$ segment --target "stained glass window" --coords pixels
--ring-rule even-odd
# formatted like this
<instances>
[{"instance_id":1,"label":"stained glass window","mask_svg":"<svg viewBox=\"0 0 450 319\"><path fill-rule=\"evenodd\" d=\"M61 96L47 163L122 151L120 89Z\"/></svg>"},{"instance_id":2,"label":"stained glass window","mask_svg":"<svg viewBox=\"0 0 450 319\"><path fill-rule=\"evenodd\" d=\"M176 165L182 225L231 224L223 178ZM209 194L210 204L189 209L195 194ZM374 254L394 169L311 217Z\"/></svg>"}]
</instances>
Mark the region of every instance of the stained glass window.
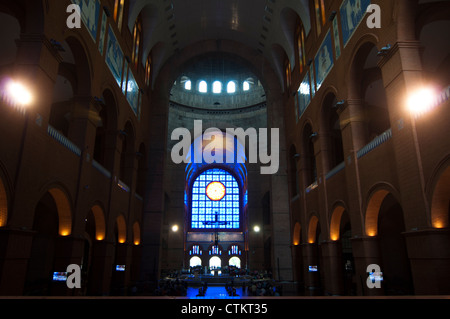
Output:
<instances>
[{"instance_id":1,"label":"stained glass window","mask_svg":"<svg viewBox=\"0 0 450 319\"><path fill-rule=\"evenodd\" d=\"M227 171L222 169L215 168L207 170L198 176L195 180L192 187L191 202L191 229L240 229L240 191L239 186L235 178ZM225 195L217 197L219 200L214 200L209 197L207 193L207 189L209 185L221 185L225 186Z\"/></svg>"}]
</instances>

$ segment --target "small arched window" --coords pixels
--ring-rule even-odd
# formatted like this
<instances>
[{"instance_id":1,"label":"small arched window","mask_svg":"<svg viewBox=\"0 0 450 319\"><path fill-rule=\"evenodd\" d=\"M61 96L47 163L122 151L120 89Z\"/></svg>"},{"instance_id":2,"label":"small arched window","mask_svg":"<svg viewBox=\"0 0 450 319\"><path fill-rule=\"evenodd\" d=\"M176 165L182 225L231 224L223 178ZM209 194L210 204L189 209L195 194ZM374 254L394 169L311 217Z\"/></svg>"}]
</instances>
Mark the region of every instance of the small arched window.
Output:
<instances>
[{"instance_id":1,"label":"small arched window","mask_svg":"<svg viewBox=\"0 0 450 319\"><path fill-rule=\"evenodd\" d=\"M230 93L235 93L236 91L236 83L233 81L229 81L227 85L227 93L232 94Z\"/></svg>"},{"instance_id":2,"label":"small arched window","mask_svg":"<svg viewBox=\"0 0 450 319\"><path fill-rule=\"evenodd\" d=\"M148 86L150 85L151 71L151 63L152 63L151 59L151 55L149 54L146 61L145 73L145 77L146 85Z\"/></svg>"},{"instance_id":3,"label":"small arched window","mask_svg":"<svg viewBox=\"0 0 450 319\"><path fill-rule=\"evenodd\" d=\"M125 2L125 0L115 0L114 11L114 20L117 24L119 31L121 32L123 21L123 17Z\"/></svg>"},{"instance_id":4,"label":"small arched window","mask_svg":"<svg viewBox=\"0 0 450 319\"><path fill-rule=\"evenodd\" d=\"M202 80L199 82L198 91L201 93L207 93L207 85L206 81Z\"/></svg>"},{"instance_id":5,"label":"small arched window","mask_svg":"<svg viewBox=\"0 0 450 319\"><path fill-rule=\"evenodd\" d=\"M298 47L299 65L300 66L299 69L300 73L302 73L305 67L306 63L305 41L305 34L303 26L300 26L300 31L299 29L297 43Z\"/></svg>"},{"instance_id":6,"label":"small arched window","mask_svg":"<svg viewBox=\"0 0 450 319\"><path fill-rule=\"evenodd\" d=\"M320 35L322 28L325 24L326 22L325 9L324 0L315 0L314 2L316 21L317 35Z\"/></svg>"},{"instance_id":7,"label":"small arched window","mask_svg":"<svg viewBox=\"0 0 450 319\"><path fill-rule=\"evenodd\" d=\"M250 89L250 83L248 81L244 81L243 84L243 91L249 91Z\"/></svg>"},{"instance_id":8,"label":"small arched window","mask_svg":"<svg viewBox=\"0 0 450 319\"><path fill-rule=\"evenodd\" d=\"M142 34L142 26L141 17L140 14L135 24L133 31L133 45L132 58L132 62L135 68L137 66L139 59L139 54L141 42Z\"/></svg>"},{"instance_id":9,"label":"small arched window","mask_svg":"<svg viewBox=\"0 0 450 319\"><path fill-rule=\"evenodd\" d=\"M222 92L222 83L219 81L214 81L213 84L213 89L212 87L213 93L214 93L218 94Z\"/></svg>"}]
</instances>

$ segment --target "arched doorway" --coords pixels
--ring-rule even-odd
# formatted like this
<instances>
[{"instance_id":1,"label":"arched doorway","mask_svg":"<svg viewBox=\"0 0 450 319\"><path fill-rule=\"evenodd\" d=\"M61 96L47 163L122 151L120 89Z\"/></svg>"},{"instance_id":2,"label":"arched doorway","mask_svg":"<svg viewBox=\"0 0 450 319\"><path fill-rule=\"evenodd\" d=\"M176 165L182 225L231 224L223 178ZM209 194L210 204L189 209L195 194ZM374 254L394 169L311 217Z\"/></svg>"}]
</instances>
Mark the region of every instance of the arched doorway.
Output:
<instances>
[{"instance_id":1,"label":"arched doorway","mask_svg":"<svg viewBox=\"0 0 450 319\"><path fill-rule=\"evenodd\" d=\"M235 256L234 256L229 259L229 266L233 266L237 268L241 268L241 261L239 257Z\"/></svg>"},{"instance_id":2,"label":"arched doorway","mask_svg":"<svg viewBox=\"0 0 450 319\"><path fill-rule=\"evenodd\" d=\"M52 292L52 276L54 272L64 272L66 269L55 269L56 261L58 254L56 247L59 236L67 236L71 234L72 220L71 206L68 198L65 192L58 188L51 188L44 194L35 207L33 229L35 232L33 239L27 271L24 289L24 294L33 295L50 295Z\"/></svg>"},{"instance_id":3,"label":"arched doorway","mask_svg":"<svg viewBox=\"0 0 450 319\"><path fill-rule=\"evenodd\" d=\"M40 200L36 206L35 211L35 215L33 229L36 233L33 238L30 257L28 264L27 273L24 290L24 295L50 295L51 274L53 270L53 265L55 257L55 250L58 233L58 216L56 204L48 191Z\"/></svg>"},{"instance_id":4,"label":"arched doorway","mask_svg":"<svg viewBox=\"0 0 450 319\"><path fill-rule=\"evenodd\" d=\"M4 227L7 223L8 215L8 199L5 186L4 185L1 176L0 179L0 227Z\"/></svg>"},{"instance_id":5,"label":"arched doorway","mask_svg":"<svg viewBox=\"0 0 450 319\"><path fill-rule=\"evenodd\" d=\"M450 217L450 166L448 166L443 172L440 176L435 186L433 193L431 204L431 223L434 228L444 228L450 225L449 221Z\"/></svg>"},{"instance_id":6,"label":"arched doorway","mask_svg":"<svg viewBox=\"0 0 450 319\"><path fill-rule=\"evenodd\" d=\"M211 270L218 269L222 268L221 267L222 262L221 260L218 256L214 256L210 258L209 262L209 266Z\"/></svg>"},{"instance_id":7,"label":"arched doorway","mask_svg":"<svg viewBox=\"0 0 450 319\"><path fill-rule=\"evenodd\" d=\"M383 275L383 281L382 286L386 295L408 295L414 292L411 270L405 240L402 234L405 230L404 219L404 214L401 205L392 193L384 189L380 189L373 194L370 198L366 212L366 234L371 237L377 236L380 253L380 264Z\"/></svg>"},{"instance_id":8,"label":"arched doorway","mask_svg":"<svg viewBox=\"0 0 450 319\"><path fill-rule=\"evenodd\" d=\"M352 233L351 235L352 228L351 230L350 218L348 212L342 204L338 204L333 210L330 227L330 239L337 244L337 265L332 264L331 266L336 268L338 273L343 273L343 278L331 278L331 280L337 280L339 289L336 293L347 295L356 295L356 281L355 274L354 259L351 241Z\"/></svg>"},{"instance_id":9,"label":"arched doorway","mask_svg":"<svg viewBox=\"0 0 450 319\"><path fill-rule=\"evenodd\" d=\"M189 266L192 267L202 266L202 262L201 258L197 256L194 256L190 258L189 262Z\"/></svg>"}]
</instances>

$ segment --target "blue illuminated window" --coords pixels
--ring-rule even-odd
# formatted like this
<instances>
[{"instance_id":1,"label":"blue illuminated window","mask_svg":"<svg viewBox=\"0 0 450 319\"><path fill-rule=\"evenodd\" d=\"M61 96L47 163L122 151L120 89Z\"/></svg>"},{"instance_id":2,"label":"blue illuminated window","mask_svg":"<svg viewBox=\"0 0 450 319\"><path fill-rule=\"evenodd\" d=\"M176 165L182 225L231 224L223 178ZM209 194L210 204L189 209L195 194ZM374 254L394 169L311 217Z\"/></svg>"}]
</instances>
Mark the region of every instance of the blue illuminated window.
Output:
<instances>
[{"instance_id":1,"label":"blue illuminated window","mask_svg":"<svg viewBox=\"0 0 450 319\"><path fill-rule=\"evenodd\" d=\"M240 229L240 190L236 179L226 170L214 168L207 170L198 176L195 180L192 187L191 202L191 229ZM213 183L217 185L223 185L226 193L222 196L217 196L221 199L213 200L206 193L209 184Z\"/></svg>"}]
</instances>

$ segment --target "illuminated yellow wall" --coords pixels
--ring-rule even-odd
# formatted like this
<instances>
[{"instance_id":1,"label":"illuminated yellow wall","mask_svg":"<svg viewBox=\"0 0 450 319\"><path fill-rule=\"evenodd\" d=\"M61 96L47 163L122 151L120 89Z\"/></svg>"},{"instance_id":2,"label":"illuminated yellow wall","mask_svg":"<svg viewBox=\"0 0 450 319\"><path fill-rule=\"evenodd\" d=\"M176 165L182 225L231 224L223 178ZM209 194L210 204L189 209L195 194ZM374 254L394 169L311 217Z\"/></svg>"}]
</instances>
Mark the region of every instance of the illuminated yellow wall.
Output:
<instances>
[{"instance_id":1,"label":"illuminated yellow wall","mask_svg":"<svg viewBox=\"0 0 450 319\"><path fill-rule=\"evenodd\" d=\"M341 219L342 215L345 210L346 209L342 206L337 206L334 210L332 214L330 229L330 239L334 241L335 241L339 240L340 236L340 227Z\"/></svg>"},{"instance_id":2,"label":"illuminated yellow wall","mask_svg":"<svg viewBox=\"0 0 450 319\"><path fill-rule=\"evenodd\" d=\"M117 227L118 233L118 237L117 239L119 243L125 243L126 241L126 225L125 218L122 216L124 215L119 215L116 220Z\"/></svg>"},{"instance_id":3,"label":"illuminated yellow wall","mask_svg":"<svg viewBox=\"0 0 450 319\"><path fill-rule=\"evenodd\" d=\"M294 227L293 238L293 245L297 246L298 245L301 243L301 227L300 223L297 222Z\"/></svg>"},{"instance_id":4,"label":"illuminated yellow wall","mask_svg":"<svg viewBox=\"0 0 450 319\"><path fill-rule=\"evenodd\" d=\"M72 216L71 207L68 199L65 193L61 190L57 188L49 189L49 192L52 196L56 204L58 213L59 223L59 235L63 236L67 236L71 234L72 226Z\"/></svg>"},{"instance_id":5,"label":"illuminated yellow wall","mask_svg":"<svg viewBox=\"0 0 450 319\"><path fill-rule=\"evenodd\" d=\"M313 244L311 243L315 243L316 239L316 233L317 229L318 219L316 216L312 216L310 220L308 232L308 243Z\"/></svg>"},{"instance_id":6,"label":"illuminated yellow wall","mask_svg":"<svg viewBox=\"0 0 450 319\"><path fill-rule=\"evenodd\" d=\"M433 194L431 205L431 221L432 227L437 228L445 228L449 226L449 205L450 183L450 167L447 168L440 177L435 187Z\"/></svg>"},{"instance_id":7,"label":"illuminated yellow wall","mask_svg":"<svg viewBox=\"0 0 450 319\"><path fill-rule=\"evenodd\" d=\"M389 192L386 190L380 190L373 194L369 201L366 212L365 221L365 227L366 235L373 237L378 234L378 217L380 208L383 201L386 196Z\"/></svg>"},{"instance_id":8,"label":"illuminated yellow wall","mask_svg":"<svg viewBox=\"0 0 450 319\"><path fill-rule=\"evenodd\" d=\"M104 239L106 235L106 229L105 225L104 212L102 208L98 205L96 205L91 208L94 217L95 225L95 234L96 240L100 241Z\"/></svg>"},{"instance_id":9,"label":"illuminated yellow wall","mask_svg":"<svg viewBox=\"0 0 450 319\"><path fill-rule=\"evenodd\" d=\"M6 191L2 182L0 178L0 227L2 227L6 226L8 214L8 208Z\"/></svg>"},{"instance_id":10,"label":"illuminated yellow wall","mask_svg":"<svg viewBox=\"0 0 450 319\"><path fill-rule=\"evenodd\" d=\"M140 227L138 222L135 222L133 226L133 241L134 245L139 245L140 243L141 238L140 233Z\"/></svg>"}]
</instances>

